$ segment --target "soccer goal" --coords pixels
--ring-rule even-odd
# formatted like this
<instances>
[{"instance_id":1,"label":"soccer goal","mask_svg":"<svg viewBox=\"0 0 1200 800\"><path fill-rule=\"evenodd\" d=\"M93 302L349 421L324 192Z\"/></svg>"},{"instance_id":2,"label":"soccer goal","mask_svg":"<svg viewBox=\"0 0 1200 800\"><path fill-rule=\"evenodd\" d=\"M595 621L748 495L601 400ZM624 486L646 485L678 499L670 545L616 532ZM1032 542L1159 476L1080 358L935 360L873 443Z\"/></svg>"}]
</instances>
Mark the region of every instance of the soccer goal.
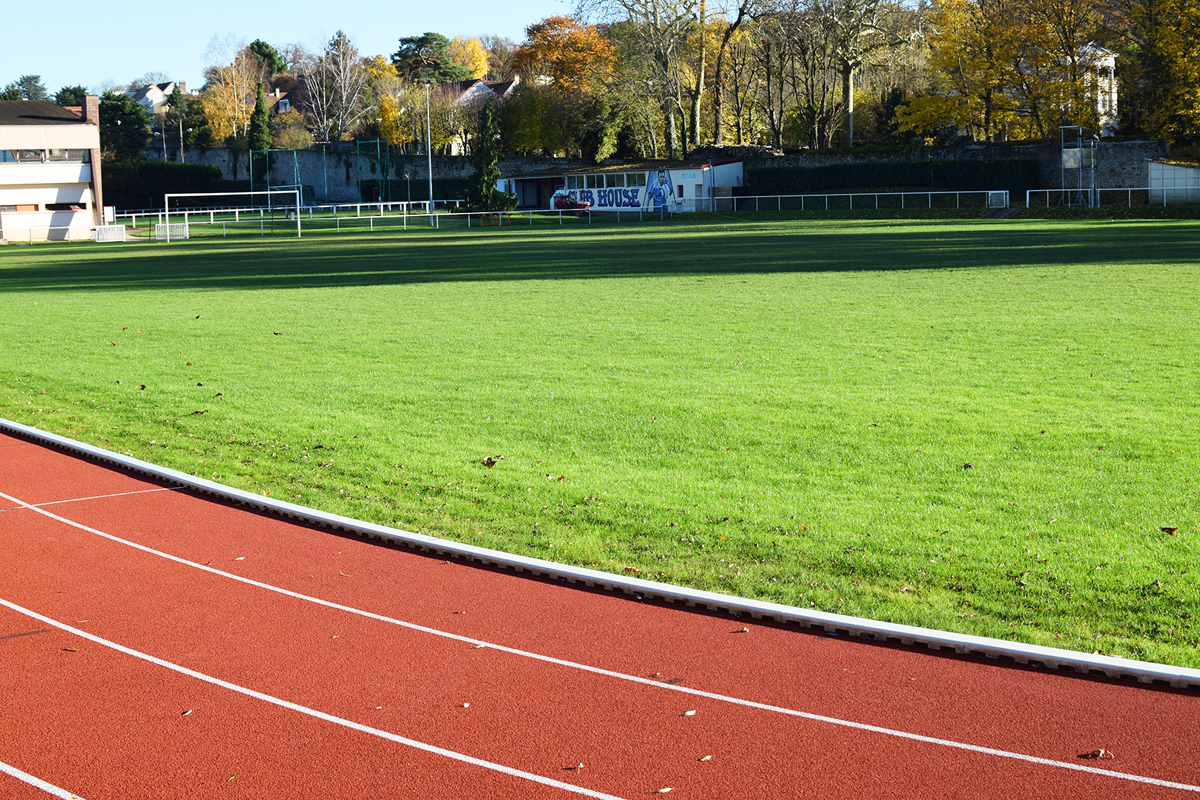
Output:
<instances>
[{"instance_id":1,"label":"soccer goal","mask_svg":"<svg viewBox=\"0 0 1200 800\"><path fill-rule=\"evenodd\" d=\"M287 188L240 192L188 193L168 193L164 195L164 215L161 227L165 228L165 240L169 242L173 237L172 225L170 216L174 213L177 219L182 216L182 224L186 227L190 217L199 213L206 213L211 217L219 208L221 213L228 214L232 213L236 219L243 213L257 211L263 207L255 204L257 197L260 204L265 197L267 209L288 210L288 216L294 219L297 237L301 237L301 222L300 218L301 192L300 188ZM276 197L287 202L278 202Z\"/></svg>"}]
</instances>

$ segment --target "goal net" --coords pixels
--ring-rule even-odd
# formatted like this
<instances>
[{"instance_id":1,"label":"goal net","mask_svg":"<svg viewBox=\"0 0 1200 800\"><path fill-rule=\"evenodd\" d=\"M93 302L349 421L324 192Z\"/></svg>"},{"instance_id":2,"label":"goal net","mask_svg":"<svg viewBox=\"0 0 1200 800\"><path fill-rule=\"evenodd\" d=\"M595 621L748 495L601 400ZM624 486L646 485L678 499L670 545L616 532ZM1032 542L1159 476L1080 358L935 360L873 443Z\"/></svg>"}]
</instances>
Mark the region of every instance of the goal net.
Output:
<instances>
[{"instance_id":1,"label":"goal net","mask_svg":"<svg viewBox=\"0 0 1200 800\"><path fill-rule=\"evenodd\" d=\"M187 238L190 225L237 223L252 219L261 222L269 214L272 220L277 216L286 221L288 228L294 227L297 237L301 236L300 210L301 206L301 188L294 187L242 192L170 193L164 194L164 211L162 224L156 226L156 239L158 228L164 228L163 237L167 242L177 238ZM183 225L183 236L176 236L176 225Z\"/></svg>"}]
</instances>

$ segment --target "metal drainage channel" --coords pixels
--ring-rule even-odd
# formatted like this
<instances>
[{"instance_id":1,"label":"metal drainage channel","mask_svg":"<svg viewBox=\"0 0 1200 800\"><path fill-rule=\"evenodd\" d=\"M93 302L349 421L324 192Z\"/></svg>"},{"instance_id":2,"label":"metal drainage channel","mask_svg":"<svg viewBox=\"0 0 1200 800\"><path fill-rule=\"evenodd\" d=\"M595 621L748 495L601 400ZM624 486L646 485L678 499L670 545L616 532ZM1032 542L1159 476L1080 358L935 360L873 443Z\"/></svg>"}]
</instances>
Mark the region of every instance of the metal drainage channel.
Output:
<instances>
[{"instance_id":1,"label":"metal drainage channel","mask_svg":"<svg viewBox=\"0 0 1200 800\"><path fill-rule=\"evenodd\" d=\"M208 495L306 523L376 539L395 545L454 557L565 582L622 591L639 599L657 600L820 629L833 634L954 651L963 655L980 656L1053 669L1066 668L1090 675L1200 690L1200 670L890 623L755 600L682 587L501 552L365 522L240 490L1 418L0 430L136 473L183 486Z\"/></svg>"}]
</instances>

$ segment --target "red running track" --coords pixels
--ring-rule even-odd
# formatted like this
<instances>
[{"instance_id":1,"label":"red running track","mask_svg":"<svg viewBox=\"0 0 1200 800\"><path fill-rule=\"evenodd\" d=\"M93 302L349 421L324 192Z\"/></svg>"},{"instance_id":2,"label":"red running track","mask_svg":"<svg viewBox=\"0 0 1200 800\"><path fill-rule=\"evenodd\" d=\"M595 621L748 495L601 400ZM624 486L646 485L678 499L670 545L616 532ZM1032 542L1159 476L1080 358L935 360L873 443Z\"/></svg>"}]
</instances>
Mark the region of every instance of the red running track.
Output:
<instances>
[{"instance_id":1,"label":"red running track","mask_svg":"<svg viewBox=\"0 0 1200 800\"><path fill-rule=\"evenodd\" d=\"M0 797L165 798L636 798L667 789L677 798L1099 798L1188 797L1200 792L1200 695L832 636L570 586L424 555L247 511L0 434ZM1097 749L1114 754L1112 759L1084 758Z\"/></svg>"}]
</instances>

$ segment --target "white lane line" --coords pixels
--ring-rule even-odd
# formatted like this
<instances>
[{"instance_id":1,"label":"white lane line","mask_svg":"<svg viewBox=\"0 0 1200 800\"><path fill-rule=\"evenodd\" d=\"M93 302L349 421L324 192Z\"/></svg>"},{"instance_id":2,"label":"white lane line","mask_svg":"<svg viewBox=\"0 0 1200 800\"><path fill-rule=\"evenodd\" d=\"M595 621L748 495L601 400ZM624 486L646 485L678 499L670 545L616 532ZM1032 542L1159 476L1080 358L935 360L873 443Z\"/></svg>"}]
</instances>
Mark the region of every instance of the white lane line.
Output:
<instances>
[{"instance_id":1,"label":"white lane line","mask_svg":"<svg viewBox=\"0 0 1200 800\"><path fill-rule=\"evenodd\" d=\"M85 497L68 499L66 500L52 501L36 504L38 508L54 505L72 503L109 498L168 491L181 491L184 487L160 487L152 489L140 490Z\"/></svg>"},{"instance_id":2,"label":"white lane line","mask_svg":"<svg viewBox=\"0 0 1200 800\"><path fill-rule=\"evenodd\" d=\"M510 647L405 621L285 589L194 562L106 533L23 502L0 491L0 496L36 512L81 530L171 561L285 596L415 631L475 645L484 645L491 649L526 658L607 677L769 712L946 747L1075 771L1200 793L1200 786L1179 783L1073 763L1060 761L912 733L758 702L663 682Z\"/></svg>"},{"instance_id":3,"label":"white lane line","mask_svg":"<svg viewBox=\"0 0 1200 800\"><path fill-rule=\"evenodd\" d=\"M151 489L108 494L55 501L51 501L35 504L35 507L42 507L54 505L87 501L132 495L168 491L182 491L185 487L162 487ZM0 508L0 511L13 510L28 507L27 504L23 504L4 508Z\"/></svg>"},{"instance_id":4,"label":"white lane line","mask_svg":"<svg viewBox=\"0 0 1200 800\"><path fill-rule=\"evenodd\" d=\"M0 762L0 771L9 775L48 794L63 800L84 800L80 796L60 788L3 762Z\"/></svg>"},{"instance_id":5,"label":"white lane line","mask_svg":"<svg viewBox=\"0 0 1200 800\"><path fill-rule=\"evenodd\" d=\"M589 789L453 751L362 724L279 698L211 676L127 647L37 613L0 597L0 605L81 638L172 671L279 707L423 751L539 784L599 800L623 800L623 798Z\"/></svg>"}]
</instances>

